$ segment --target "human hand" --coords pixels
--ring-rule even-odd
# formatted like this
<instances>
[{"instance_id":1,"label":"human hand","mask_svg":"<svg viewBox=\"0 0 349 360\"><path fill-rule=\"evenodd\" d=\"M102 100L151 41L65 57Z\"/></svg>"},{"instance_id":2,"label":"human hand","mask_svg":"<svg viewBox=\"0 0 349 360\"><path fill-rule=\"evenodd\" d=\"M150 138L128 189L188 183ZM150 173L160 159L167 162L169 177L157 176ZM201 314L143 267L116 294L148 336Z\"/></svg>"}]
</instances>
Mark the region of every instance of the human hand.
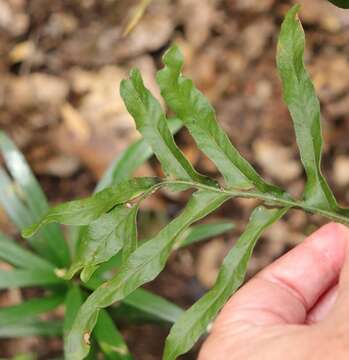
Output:
<instances>
[{"instance_id":1,"label":"human hand","mask_svg":"<svg viewBox=\"0 0 349 360\"><path fill-rule=\"evenodd\" d=\"M277 260L258 274L239 290L229 301L218 316L209 335L200 352L199 360L310 360L349 359L349 230L343 225L332 223L323 227L308 238L301 244Z\"/></svg>"}]
</instances>

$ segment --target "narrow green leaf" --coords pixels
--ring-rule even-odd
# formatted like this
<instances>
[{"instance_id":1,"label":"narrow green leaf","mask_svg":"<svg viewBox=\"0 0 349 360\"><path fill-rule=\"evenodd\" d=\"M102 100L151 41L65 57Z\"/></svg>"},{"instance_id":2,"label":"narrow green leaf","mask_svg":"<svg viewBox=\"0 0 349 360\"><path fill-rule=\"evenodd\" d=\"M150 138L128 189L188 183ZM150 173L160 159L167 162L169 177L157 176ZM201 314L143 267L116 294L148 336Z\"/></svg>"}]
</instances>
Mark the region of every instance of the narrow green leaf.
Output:
<instances>
[{"instance_id":1,"label":"narrow green leaf","mask_svg":"<svg viewBox=\"0 0 349 360\"><path fill-rule=\"evenodd\" d=\"M197 173L178 147L176 145L167 123L166 117L159 103L144 85L140 72L137 70L132 70L130 74L130 79L121 81L120 93L129 112L135 120L137 128L143 136L146 142L150 145L161 164L164 171L167 176L173 176L177 179L189 180L193 180L197 182L208 183L212 184L207 178Z\"/></svg>"},{"instance_id":2,"label":"narrow green leaf","mask_svg":"<svg viewBox=\"0 0 349 360\"><path fill-rule=\"evenodd\" d=\"M54 269L53 265L38 256L30 251L25 249L21 246L14 240L9 239L5 235L0 232L0 258L8 263L20 268L29 269L34 269L47 271L51 271Z\"/></svg>"},{"instance_id":3,"label":"narrow green leaf","mask_svg":"<svg viewBox=\"0 0 349 360\"><path fill-rule=\"evenodd\" d=\"M123 299L123 303L133 307L149 315L158 320L174 323L183 312L183 311L180 307L165 299L142 288L139 288Z\"/></svg>"},{"instance_id":4,"label":"narrow green leaf","mask_svg":"<svg viewBox=\"0 0 349 360\"><path fill-rule=\"evenodd\" d=\"M33 320L29 320L29 321L14 323L8 325L0 328L0 338L13 338L17 337L38 336L58 336L62 334L62 321L51 321Z\"/></svg>"},{"instance_id":5,"label":"narrow green leaf","mask_svg":"<svg viewBox=\"0 0 349 360\"><path fill-rule=\"evenodd\" d=\"M157 178L142 177L132 179L103 190L86 199L73 201L59 205L51 209L41 221L29 227L22 232L23 237L29 237L36 233L39 229L46 224L53 222L58 222L69 225L86 225L95 220L115 206L124 203L133 199L145 192L160 182Z\"/></svg>"},{"instance_id":6,"label":"narrow green leaf","mask_svg":"<svg viewBox=\"0 0 349 360\"><path fill-rule=\"evenodd\" d=\"M0 289L9 289L23 287L40 286L57 284L62 283L63 280L55 275L54 272L45 272L41 270L27 270L29 269L21 270L16 270L4 271L6 270L0 270Z\"/></svg>"},{"instance_id":7,"label":"narrow green leaf","mask_svg":"<svg viewBox=\"0 0 349 360\"><path fill-rule=\"evenodd\" d=\"M31 224L35 220L32 215L26 207L19 198L18 189L15 184L0 165L0 204L5 210L11 220L15 225L18 229L22 229Z\"/></svg>"},{"instance_id":8,"label":"narrow green leaf","mask_svg":"<svg viewBox=\"0 0 349 360\"><path fill-rule=\"evenodd\" d=\"M177 317L184 311L181 308L165 299L162 297L152 293L147 290L142 288L138 288L121 301L127 305L134 308L148 317L152 317L157 321L174 322ZM119 268L122 264L122 259L119 253L107 262L101 265L88 282L83 285L90 290L94 290L103 284L107 280L102 278L105 272Z\"/></svg>"},{"instance_id":9,"label":"narrow green leaf","mask_svg":"<svg viewBox=\"0 0 349 360\"><path fill-rule=\"evenodd\" d=\"M23 229L37 220L33 214L22 201L21 196L21 191L0 166L0 204L5 210L11 220L19 230ZM54 248L60 248L64 250L64 246L57 246L57 243L52 243L55 239L54 234L52 237L45 229L44 233L39 234L29 241L30 245L40 254L56 264L61 265L62 263L57 255L62 250L54 250Z\"/></svg>"},{"instance_id":10,"label":"narrow green leaf","mask_svg":"<svg viewBox=\"0 0 349 360\"><path fill-rule=\"evenodd\" d=\"M114 160L96 186L95 192L101 191L107 187L118 184L130 178L138 167L145 163L154 154L151 148L144 139L140 139L127 148ZM79 239L84 231L84 227L79 228L75 227L70 229L69 244L73 244L73 249L72 253L75 254L75 249L74 244L77 244ZM170 118L168 121L169 128L172 134L176 134L182 126L182 122L176 118Z\"/></svg>"},{"instance_id":11,"label":"narrow green leaf","mask_svg":"<svg viewBox=\"0 0 349 360\"><path fill-rule=\"evenodd\" d=\"M133 175L134 171L152 156L153 152L150 146L146 143L144 139L142 139L132 144L116 159L113 162L107 170L102 178L97 185L96 191L100 191L106 188L119 183L128 179Z\"/></svg>"},{"instance_id":12,"label":"narrow green leaf","mask_svg":"<svg viewBox=\"0 0 349 360\"><path fill-rule=\"evenodd\" d=\"M16 182L22 188L22 195L32 212L39 217L43 215L48 209L48 202L38 182L32 172L24 157L12 141L4 132L0 131L0 150L5 160L8 169Z\"/></svg>"},{"instance_id":13,"label":"narrow green leaf","mask_svg":"<svg viewBox=\"0 0 349 360\"><path fill-rule=\"evenodd\" d=\"M69 332L70 331L75 318L77 313L83 302L83 294L80 289L78 285L73 285L69 290L67 293L65 300L65 311L63 327L64 339L64 341L66 341L66 337Z\"/></svg>"},{"instance_id":14,"label":"narrow green leaf","mask_svg":"<svg viewBox=\"0 0 349 360\"><path fill-rule=\"evenodd\" d=\"M82 269L81 278L84 282L88 281L91 276L99 265L107 261L115 255L122 249L125 244L127 251L132 251L136 243L134 238L136 225L135 220L138 208L138 206L134 206L130 208L124 205L119 205L87 226L83 235L78 249L76 258L68 271L66 278L70 279L78 271Z\"/></svg>"},{"instance_id":15,"label":"narrow green leaf","mask_svg":"<svg viewBox=\"0 0 349 360\"><path fill-rule=\"evenodd\" d=\"M133 359L125 342L121 334L106 310L102 310L99 314L97 322L94 330L94 334L97 342L104 354L106 360L131 360Z\"/></svg>"},{"instance_id":16,"label":"narrow green leaf","mask_svg":"<svg viewBox=\"0 0 349 360\"><path fill-rule=\"evenodd\" d=\"M4 171L0 169L0 180L6 181L7 185L3 188L7 194L0 195L0 201L20 231L25 227L38 220L47 212L49 208L47 199L39 184L31 170L23 155L8 136L4 132L0 131L0 150L4 158L7 167L14 180L14 183L9 178L5 179ZM57 225L51 225L44 230L41 234L32 240L31 244L39 253L59 266L65 266L69 260L69 253L68 248L62 233ZM1 198L7 196L8 200L2 201Z\"/></svg>"},{"instance_id":17,"label":"narrow green leaf","mask_svg":"<svg viewBox=\"0 0 349 360\"><path fill-rule=\"evenodd\" d=\"M177 46L173 45L164 55L163 60L165 66L157 75L157 81L160 87L162 95L169 106L183 122L190 132L199 147L216 165L219 170L223 175L228 186L237 188L246 189L255 187L261 191L266 192L270 192L283 193L280 189L268 184L260 177L249 163L240 154L230 141L227 135L217 122L215 112L213 108L209 102L200 91L196 88L191 80L187 79L181 75L184 60L182 55Z\"/></svg>"},{"instance_id":18,"label":"narrow green leaf","mask_svg":"<svg viewBox=\"0 0 349 360\"><path fill-rule=\"evenodd\" d=\"M143 288L138 288L121 301L128 306L134 308L148 317L152 317L157 321L174 322L183 311L181 308L160 296L154 294ZM112 268L117 268L123 264L119 253L107 262L101 265L88 282L83 285L90 290L94 290L100 286L105 282L101 277L105 271L108 271ZM96 277L97 273L100 277Z\"/></svg>"},{"instance_id":19,"label":"narrow green leaf","mask_svg":"<svg viewBox=\"0 0 349 360\"><path fill-rule=\"evenodd\" d=\"M115 277L105 283L90 295L81 308L75 321L68 338L68 345L66 349L67 359L81 359L89 352L89 346L84 340L84 334L89 334L93 329L97 319L99 310L108 306L115 302L123 299L139 287L155 278L161 271L164 267L174 245L179 236L194 222L205 216L214 210L228 199L229 195L208 191L199 191L194 194L186 207L180 215L161 230L159 234L139 247L136 251L131 254L127 261L123 264Z\"/></svg>"},{"instance_id":20,"label":"narrow green leaf","mask_svg":"<svg viewBox=\"0 0 349 360\"><path fill-rule=\"evenodd\" d=\"M131 208L125 220L122 225L123 230L120 236L124 235L123 236L124 240L123 243L122 260L124 264L130 255L136 250L138 245L137 222L137 216L139 208L138 204Z\"/></svg>"},{"instance_id":21,"label":"narrow green leaf","mask_svg":"<svg viewBox=\"0 0 349 360\"><path fill-rule=\"evenodd\" d=\"M288 13L282 25L278 43L277 54L277 64L280 76L282 80L284 100L288 106L294 124L297 142L300 152L301 159L307 175L307 181L304 193L304 198L307 205L314 206L324 209L337 209L337 204L333 194L321 172L321 157L323 142L321 131L320 114L320 105L313 85L304 65L304 58L305 36L301 23L297 15L299 9L299 5L295 5Z\"/></svg>"},{"instance_id":22,"label":"narrow green leaf","mask_svg":"<svg viewBox=\"0 0 349 360\"><path fill-rule=\"evenodd\" d=\"M153 154L151 147L147 144L145 140L142 139L132 144L115 159L107 170L98 184L95 191L99 191L107 187L117 184L130 178L138 167L145 163ZM182 122L176 118L170 118L168 121L168 125L171 132L173 134L177 133L182 126Z\"/></svg>"},{"instance_id":23,"label":"narrow green leaf","mask_svg":"<svg viewBox=\"0 0 349 360\"><path fill-rule=\"evenodd\" d=\"M64 298L62 295L53 295L48 297L28 300L20 304L12 306L0 308L0 326L5 326L12 323L17 322L24 321L27 319L33 318L37 315L42 314L54 309L62 303Z\"/></svg>"},{"instance_id":24,"label":"narrow green leaf","mask_svg":"<svg viewBox=\"0 0 349 360\"><path fill-rule=\"evenodd\" d=\"M188 246L194 243L200 242L206 240L215 236L218 236L233 229L235 225L230 222L219 222L215 223L203 224L195 225L188 229L184 235L182 240L178 242L177 247L183 247Z\"/></svg>"},{"instance_id":25,"label":"narrow green leaf","mask_svg":"<svg viewBox=\"0 0 349 360\"><path fill-rule=\"evenodd\" d=\"M163 360L174 360L180 355L188 351L205 331L210 323L216 316L218 312L228 299L238 288L243 282L246 272L249 260L251 256L255 245L262 232L286 213L288 209L268 209L261 207L257 207L254 211L244 232L225 258L216 281L212 289L208 292L188 310L181 316L172 328L166 342Z\"/></svg>"}]
</instances>

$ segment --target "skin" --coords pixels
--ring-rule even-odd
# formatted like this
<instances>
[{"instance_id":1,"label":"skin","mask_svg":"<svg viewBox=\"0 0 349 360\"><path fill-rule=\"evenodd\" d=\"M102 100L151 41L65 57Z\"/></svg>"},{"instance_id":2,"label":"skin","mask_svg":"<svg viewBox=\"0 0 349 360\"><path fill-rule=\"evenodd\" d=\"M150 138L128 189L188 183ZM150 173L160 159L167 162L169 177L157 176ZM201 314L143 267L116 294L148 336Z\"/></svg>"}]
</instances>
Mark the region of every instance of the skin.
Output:
<instances>
[{"instance_id":1,"label":"skin","mask_svg":"<svg viewBox=\"0 0 349 360\"><path fill-rule=\"evenodd\" d=\"M277 260L258 274L239 290L229 301L218 316L208 337L201 350L198 360L281 360L323 360L333 359L340 360L349 359L349 229L340 224L330 223L314 233L301 244Z\"/></svg>"}]
</instances>

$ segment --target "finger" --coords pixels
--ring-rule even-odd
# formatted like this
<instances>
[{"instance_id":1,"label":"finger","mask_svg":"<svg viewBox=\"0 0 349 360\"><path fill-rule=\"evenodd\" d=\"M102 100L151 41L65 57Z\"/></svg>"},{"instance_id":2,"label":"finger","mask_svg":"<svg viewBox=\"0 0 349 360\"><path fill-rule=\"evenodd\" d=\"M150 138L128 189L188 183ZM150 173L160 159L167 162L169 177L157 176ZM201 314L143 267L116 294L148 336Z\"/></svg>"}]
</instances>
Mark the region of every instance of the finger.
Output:
<instances>
[{"instance_id":1,"label":"finger","mask_svg":"<svg viewBox=\"0 0 349 360\"><path fill-rule=\"evenodd\" d=\"M348 238L348 229L341 225L332 223L323 227L308 238L301 244L286 254L269 266L250 281L235 294L224 308L218 318L214 328L230 328L231 324L237 321L253 324L282 324L286 323L297 324L305 323L307 314L323 294L338 281L339 274L344 262L346 245Z\"/></svg>"},{"instance_id":2,"label":"finger","mask_svg":"<svg viewBox=\"0 0 349 360\"><path fill-rule=\"evenodd\" d=\"M345 260L340 274L338 288L337 293L338 291L336 302L333 307L333 314L338 316L341 318L346 319L348 315L349 299L349 242L345 251Z\"/></svg>"},{"instance_id":3,"label":"finger","mask_svg":"<svg viewBox=\"0 0 349 360\"><path fill-rule=\"evenodd\" d=\"M325 319L326 317L331 311L333 309L337 299L338 295L338 284L336 284L324 294L310 311L307 316L306 321L307 324L312 324L317 323Z\"/></svg>"}]
</instances>

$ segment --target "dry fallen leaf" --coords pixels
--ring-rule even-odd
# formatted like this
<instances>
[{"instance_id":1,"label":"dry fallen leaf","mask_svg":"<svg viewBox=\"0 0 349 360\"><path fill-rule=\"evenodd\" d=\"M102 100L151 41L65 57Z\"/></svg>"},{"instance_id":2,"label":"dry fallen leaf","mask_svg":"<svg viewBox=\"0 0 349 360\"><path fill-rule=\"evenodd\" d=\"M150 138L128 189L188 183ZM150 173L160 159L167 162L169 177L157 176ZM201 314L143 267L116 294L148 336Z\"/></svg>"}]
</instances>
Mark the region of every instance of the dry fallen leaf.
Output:
<instances>
[{"instance_id":1,"label":"dry fallen leaf","mask_svg":"<svg viewBox=\"0 0 349 360\"><path fill-rule=\"evenodd\" d=\"M137 25L143 16L147 8L151 3L154 0L140 0L138 4L132 9L130 14L130 18L125 29L123 33L123 36L127 36Z\"/></svg>"}]
</instances>

